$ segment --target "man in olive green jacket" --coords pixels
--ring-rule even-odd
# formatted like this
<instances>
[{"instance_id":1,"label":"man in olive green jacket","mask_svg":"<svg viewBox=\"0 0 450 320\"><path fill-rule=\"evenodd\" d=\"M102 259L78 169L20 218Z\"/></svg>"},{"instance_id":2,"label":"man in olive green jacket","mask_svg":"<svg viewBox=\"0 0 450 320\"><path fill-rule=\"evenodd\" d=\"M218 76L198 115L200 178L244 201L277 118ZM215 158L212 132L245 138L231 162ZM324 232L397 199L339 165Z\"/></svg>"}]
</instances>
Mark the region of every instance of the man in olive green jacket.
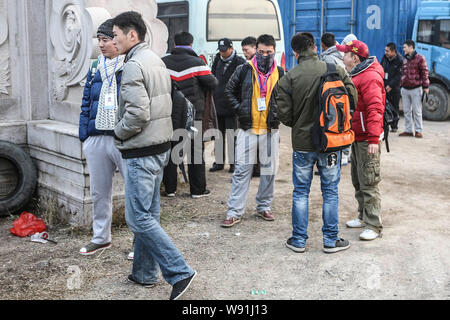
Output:
<instances>
[{"instance_id":1,"label":"man in olive green jacket","mask_svg":"<svg viewBox=\"0 0 450 320\"><path fill-rule=\"evenodd\" d=\"M293 37L291 45L298 60L299 65L292 69L280 80L277 95L277 115L281 122L292 129L292 142L294 151L293 158L293 179L294 185L292 217L293 233L292 237L288 239L286 246L296 252L304 252L306 247L308 220L308 201L314 166L317 164L320 173L323 198L323 228L324 252L332 253L347 249L351 246L348 241L338 237L338 185L340 181L340 174L341 152L320 153L315 150L311 137L311 130L318 115L319 92L322 75L327 72L327 66L325 62L319 61L315 48L314 37L308 33L299 33ZM337 70L346 88L350 98L350 104L355 107L357 103L357 92L351 80L343 69L337 65Z\"/></svg>"}]
</instances>

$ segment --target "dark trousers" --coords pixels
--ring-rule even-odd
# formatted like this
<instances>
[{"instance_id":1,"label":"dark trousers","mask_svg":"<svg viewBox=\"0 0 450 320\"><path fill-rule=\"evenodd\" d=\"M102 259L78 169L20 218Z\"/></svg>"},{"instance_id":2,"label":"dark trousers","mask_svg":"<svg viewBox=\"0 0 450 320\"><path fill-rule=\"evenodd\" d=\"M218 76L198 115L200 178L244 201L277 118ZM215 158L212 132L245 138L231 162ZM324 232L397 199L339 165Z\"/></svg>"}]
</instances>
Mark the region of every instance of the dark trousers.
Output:
<instances>
[{"instance_id":1,"label":"dark trousers","mask_svg":"<svg viewBox=\"0 0 450 320\"><path fill-rule=\"evenodd\" d=\"M163 183L165 187L166 194L175 193L177 189L177 181L178 183L177 176L177 165L173 163L171 156L169 159L168 165L165 167L164 172L163 179ZM172 142L172 150L176 145L180 142Z\"/></svg>"},{"instance_id":2,"label":"dark trousers","mask_svg":"<svg viewBox=\"0 0 450 320\"><path fill-rule=\"evenodd\" d=\"M188 175L190 187L190 191L191 195L199 195L203 194L206 190L206 176L205 172L204 149L204 142L199 143L199 146L195 145L194 140L191 140L191 152L189 156L190 160L188 167Z\"/></svg>"},{"instance_id":3,"label":"dark trousers","mask_svg":"<svg viewBox=\"0 0 450 320\"><path fill-rule=\"evenodd\" d=\"M194 140L190 140L191 148L188 161L189 161L188 168L188 176L190 187L190 191L191 195L199 195L204 193L206 189L205 160L204 162L204 142L201 142L201 145L195 146ZM177 188L177 177L178 179L177 170L178 166L173 163L171 158L168 164L164 170L163 182L165 186L166 193L175 193ZM179 142L173 142L172 147L176 146Z\"/></svg>"},{"instance_id":4,"label":"dark trousers","mask_svg":"<svg viewBox=\"0 0 450 320\"><path fill-rule=\"evenodd\" d=\"M232 117L218 117L218 128L221 133L221 139L215 140L216 148L220 142L222 145L222 158L219 159L216 155L215 163L219 165L225 164L225 159L227 159L229 164L234 164L234 157L235 143L236 139L233 132L232 136L226 136L226 131L230 129L237 130L237 120L234 116Z\"/></svg>"},{"instance_id":5,"label":"dark trousers","mask_svg":"<svg viewBox=\"0 0 450 320\"><path fill-rule=\"evenodd\" d=\"M400 89L398 88L399 89L396 88L387 93L387 98L391 103L394 108L397 112L398 116L399 114L399 104L401 96ZM398 129L398 120L391 125L392 130L393 129Z\"/></svg>"}]
</instances>

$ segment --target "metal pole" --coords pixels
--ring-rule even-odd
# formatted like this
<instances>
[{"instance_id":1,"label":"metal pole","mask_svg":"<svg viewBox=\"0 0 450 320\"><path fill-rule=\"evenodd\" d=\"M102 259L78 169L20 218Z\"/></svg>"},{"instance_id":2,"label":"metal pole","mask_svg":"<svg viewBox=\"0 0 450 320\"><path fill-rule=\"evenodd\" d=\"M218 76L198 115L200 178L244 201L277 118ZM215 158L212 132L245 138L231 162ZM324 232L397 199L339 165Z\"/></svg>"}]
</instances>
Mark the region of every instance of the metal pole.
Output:
<instances>
[{"instance_id":1,"label":"metal pole","mask_svg":"<svg viewBox=\"0 0 450 320\"><path fill-rule=\"evenodd\" d=\"M324 0L321 0L321 17L320 21L321 25L320 26L320 33L319 37L321 37L323 33L323 27L324 11Z\"/></svg>"},{"instance_id":2,"label":"metal pole","mask_svg":"<svg viewBox=\"0 0 450 320\"><path fill-rule=\"evenodd\" d=\"M354 0L352 0L351 13L351 20L352 22L350 26L351 26L350 29L350 33L354 34L353 30L354 22Z\"/></svg>"}]
</instances>

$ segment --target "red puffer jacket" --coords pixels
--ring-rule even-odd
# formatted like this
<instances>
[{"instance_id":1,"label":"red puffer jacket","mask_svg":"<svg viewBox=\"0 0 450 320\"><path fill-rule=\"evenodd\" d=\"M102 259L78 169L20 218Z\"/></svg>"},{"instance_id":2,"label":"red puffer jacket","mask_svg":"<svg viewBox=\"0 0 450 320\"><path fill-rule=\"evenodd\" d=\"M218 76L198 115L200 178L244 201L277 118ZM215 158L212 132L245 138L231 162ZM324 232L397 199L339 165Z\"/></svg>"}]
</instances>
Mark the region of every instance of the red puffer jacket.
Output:
<instances>
[{"instance_id":1,"label":"red puffer jacket","mask_svg":"<svg viewBox=\"0 0 450 320\"><path fill-rule=\"evenodd\" d=\"M385 107L385 98L386 94L384 86L384 70L375 57L370 57L351 71L350 75L358 93L358 103L355 111L353 115L352 127L354 131L356 141L367 141L371 144L378 144L380 136L383 131L383 115Z\"/></svg>"},{"instance_id":2,"label":"red puffer jacket","mask_svg":"<svg viewBox=\"0 0 450 320\"><path fill-rule=\"evenodd\" d=\"M429 73L426 61L426 59L415 51L412 55L407 55L403 61L403 65L401 83L401 87L408 89L412 89L420 87L424 88L428 88L430 84L429 79Z\"/></svg>"}]
</instances>

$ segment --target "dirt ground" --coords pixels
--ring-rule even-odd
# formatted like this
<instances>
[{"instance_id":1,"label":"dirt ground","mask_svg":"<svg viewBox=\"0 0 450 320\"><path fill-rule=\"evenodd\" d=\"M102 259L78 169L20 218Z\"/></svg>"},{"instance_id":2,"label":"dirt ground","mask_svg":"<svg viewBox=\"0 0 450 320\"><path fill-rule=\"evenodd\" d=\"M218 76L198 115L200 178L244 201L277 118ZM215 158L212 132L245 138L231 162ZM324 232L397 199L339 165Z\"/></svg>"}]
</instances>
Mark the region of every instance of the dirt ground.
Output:
<instances>
[{"instance_id":1,"label":"dirt ground","mask_svg":"<svg viewBox=\"0 0 450 320\"><path fill-rule=\"evenodd\" d=\"M237 299L241 300L270 299L450 299L450 293L450 162L450 121L444 122L425 122L424 139L402 138L395 134L390 135L391 153L387 154L383 145L381 186L384 230L384 237L371 242L358 241L361 230L346 229L345 221L355 218L357 208L350 176L350 166L343 167L340 188L340 236L352 242L349 250L331 255L322 252L321 213L322 203L319 178L314 179L310 199L309 239L306 253L296 254L285 247L285 241L291 235L292 171L290 130L284 126L281 130L280 168L276 180L273 210L276 216L276 222L265 222L255 216L255 201L258 179L253 179L246 213L242 222L231 229L222 229L219 224L225 215L232 176L226 171L207 175L208 185L212 192L212 197L198 200L190 199L186 184L180 188L176 199L162 199L162 224L190 265L198 271L198 276L183 299ZM15 217L0 218L0 299L168 299L172 288L161 278L157 287L146 289L127 283L126 278L133 264L125 259L133 241L127 226L116 226L113 230L113 248L91 257L80 257L78 250L90 240L91 233L65 227L51 227L50 234L59 244L37 244L11 235L9 230ZM212 144L207 147L207 168L212 164Z\"/></svg>"}]
</instances>

